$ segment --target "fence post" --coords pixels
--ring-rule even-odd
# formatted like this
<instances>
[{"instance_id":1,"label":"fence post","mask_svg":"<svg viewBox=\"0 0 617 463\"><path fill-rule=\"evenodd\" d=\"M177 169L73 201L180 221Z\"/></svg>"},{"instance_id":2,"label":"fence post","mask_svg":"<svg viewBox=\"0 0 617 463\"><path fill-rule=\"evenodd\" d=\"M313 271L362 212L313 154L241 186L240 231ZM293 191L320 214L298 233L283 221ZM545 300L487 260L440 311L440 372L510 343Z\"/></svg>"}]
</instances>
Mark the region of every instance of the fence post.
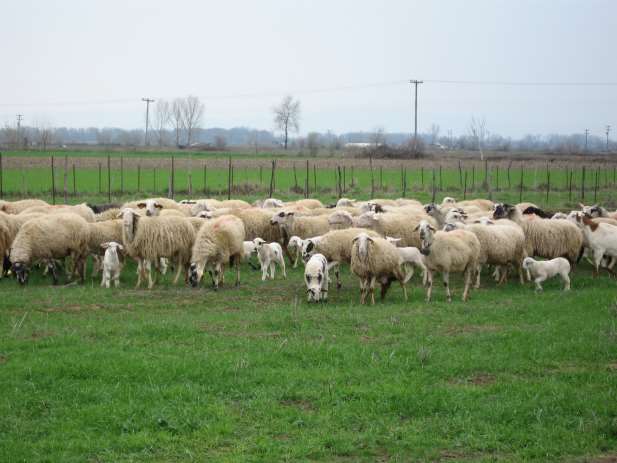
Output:
<instances>
[{"instance_id":1,"label":"fence post","mask_svg":"<svg viewBox=\"0 0 617 463\"><path fill-rule=\"evenodd\" d=\"M72 164L73 183L73 195L75 198L77 194L76 185L76 173L75 164Z\"/></svg>"},{"instance_id":2,"label":"fence post","mask_svg":"<svg viewBox=\"0 0 617 463\"><path fill-rule=\"evenodd\" d=\"M307 198L308 198L309 192L309 162L310 161L306 160L306 173L305 182L304 197Z\"/></svg>"},{"instance_id":3,"label":"fence post","mask_svg":"<svg viewBox=\"0 0 617 463\"><path fill-rule=\"evenodd\" d=\"M65 155L64 159L63 180L64 204L68 204L68 155Z\"/></svg>"},{"instance_id":4,"label":"fence post","mask_svg":"<svg viewBox=\"0 0 617 463\"><path fill-rule=\"evenodd\" d=\"M512 165L512 161L510 161L508 165L507 171L508 189L509 190L511 190L511 183L510 170Z\"/></svg>"},{"instance_id":5,"label":"fence post","mask_svg":"<svg viewBox=\"0 0 617 463\"><path fill-rule=\"evenodd\" d=\"M170 189L169 196L172 200L174 197L175 191L174 193L175 187L175 160L174 156L171 156L171 170L170 185Z\"/></svg>"},{"instance_id":6,"label":"fence post","mask_svg":"<svg viewBox=\"0 0 617 463\"><path fill-rule=\"evenodd\" d=\"M3 186L3 173L2 158L2 154L0 151L0 198L2 198L4 197Z\"/></svg>"},{"instance_id":7,"label":"fence post","mask_svg":"<svg viewBox=\"0 0 617 463\"><path fill-rule=\"evenodd\" d=\"M407 182L406 167L404 167L403 170L403 198L407 197L406 196Z\"/></svg>"},{"instance_id":8,"label":"fence post","mask_svg":"<svg viewBox=\"0 0 617 463\"><path fill-rule=\"evenodd\" d=\"M421 185L422 191L424 188L424 169L422 165L421 167Z\"/></svg>"},{"instance_id":9,"label":"fence post","mask_svg":"<svg viewBox=\"0 0 617 463\"><path fill-rule=\"evenodd\" d=\"M313 164L313 168L314 184L314 192L317 192L317 179L316 166L317 165Z\"/></svg>"},{"instance_id":10,"label":"fence post","mask_svg":"<svg viewBox=\"0 0 617 463\"><path fill-rule=\"evenodd\" d=\"M594 195L594 203L597 202L597 194L599 183L599 166L596 170L595 176Z\"/></svg>"},{"instance_id":11,"label":"fence post","mask_svg":"<svg viewBox=\"0 0 617 463\"><path fill-rule=\"evenodd\" d=\"M432 171L432 198L431 202L434 203L435 203L436 193L436 184L435 186L436 178L435 169L433 166Z\"/></svg>"},{"instance_id":12,"label":"fence post","mask_svg":"<svg viewBox=\"0 0 617 463\"><path fill-rule=\"evenodd\" d=\"M138 163L137 170L137 190L139 194L141 191L141 168L140 163Z\"/></svg>"},{"instance_id":13,"label":"fence post","mask_svg":"<svg viewBox=\"0 0 617 463\"><path fill-rule=\"evenodd\" d=\"M102 194L102 167L100 162L98 162L98 190L99 194Z\"/></svg>"},{"instance_id":14,"label":"fence post","mask_svg":"<svg viewBox=\"0 0 617 463\"><path fill-rule=\"evenodd\" d=\"M463 199L466 199L467 189L467 174L468 174L466 169L465 168L464 181L464 195Z\"/></svg>"},{"instance_id":15,"label":"fence post","mask_svg":"<svg viewBox=\"0 0 617 463\"><path fill-rule=\"evenodd\" d=\"M500 170L498 165L497 164L496 171L496 190L498 193L499 189L499 170Z\"/></svg>"},{"instance_id":16,"label":"fence post","mask_svg":"<svg viewBox=\"0 0 617 463\"><path fill-rule=\"evenodd\" d=\"M346 193L346 166L343 166L343 177L342 186L343 194Z\"/></svg>"},{"instance_id":17,"label":"fence post","mask_svg":"<svg viewBox=\"0 0 617 463\"><path fill-rule=\"evenodd\" d=\"M54 161L54 157L52 154L51 159L51 174L52 194L52 204L54 204L54 206L56 202L55 199L55 176Z\"/></svg>"},{"instance_id":18,"label":"fence post","mask_svg":"<svg viewBox=\"0 0 617 463\"><path fill-rule=\"evenodd\" d=\"M203 167L203 189L204 195L207 195L207 164L208 163L204 162Z\"/></svg>"},{"instance_id":19,"label":"fence post","mask_svg":"<svg viewBox=\"0 0 617 463\"><path fill-rule=\"evenodd\" d=\"M521 163L520 185L519 186L519 203L522 202L523 187L524 173L523 165Z\"/></svg>"},{"instance_id":20,"label":"fence post","mask_svg":"<svg viewBox=\"0 0 617 463\"><path fill-rule=\"evenodd\" d=\"M124 191L124 180L123 161L123 157L121 154L120 159L120 192L121 196L123 195Z\"/></svg>"},{"instance_id":21,"label":"fence post","mask_svg":"<svg viewBox=\"0 0 617 463\"><path fill-rule=\"evenodd\" d=\"M107 162L108 180L108 202L111 203L111 166L110 155L108 152L107 158Z\"/></svg>"},{"instance_id":22,"label":"fence post","mask_svg":"<svg viewBox=\"0 0 617 463\"><path fill-rule=\"evenodd\" d=\"M582 168L581 193L581 202L585 201L584 200L585 190L585 179L586 169L584 165Z\"/></svg>"},{"instance_id":23,"label":"fence post","mask_svg":"<svg viewBox=\"0 0 617 463\"><path fill-rule=\"evenodd\" d=\"M231 199L232 179L232 165L231 156L229 156L228 159L228 178L227 199L229 200Z\"/></svg>"},{"instance_id":24,"label":"fence post","mask_svg":"<svg viewBox=\"0 0 617 463\"><path fill-rule=\"evenodd\" d=\"M549 196L550 192L550 173L549 162L547 162L547 184L546 199L546 203L548 207Z\"/></svg>"},{"instance_id":25,"label":"fence post","mask_svg":"<svg viewBox=\"0 0 617 463\"><path fill-rule=\"evenodd\" d=\"M369 158L369 163L371 178L371 192L370 199L373 199L374 197L374 177L372 160L372 156L370 157Z\"/></svg>"},{"instance_id":26,"label":"fence post","mask_svg":"<svg viewBox=\"0 0 617 463\"><path fill-rule=\"evenodd\" d=\"M262 167L260 164L259 169L259 178L260 186L263 185L262 174Z\"/></svg>"},{"instance_id":27,"label":"fence post","mask_svg":"<svg viewBox=\"0 0 617 463\"><path fill-rule=\"evenodd\" d=\"M350 187L353 188L355 187L354 171L354 167L352 164L351 169L351 178Z\"/></svg>"},{"instance_id":28,"label":"fence post","mask_svg":"<svg viewBox=\"0 0 617 463\"><path fill-rule=\"evenodd\" d=\"M569 171L569 200L571 203L572 199L572 193L573 175L574 171L573 169Z\"/></svg>"},{"instance_id":29,"label":"fence post","mask_svg":"<svg viewBox=\"0 0 617 463\"><path fill-rule=\"evenodd\" d=\"M463 181L462 168L460 158L458 162L459 178L459 182L461 189L463 186Z\"/></svg>"},{"instance_id":30,"label":"fence post","mask_svg":"<svg viewBox=\"0 0 617 463\"><path fill-rule=\"evenodd\" d=\"M474 191L475 189L475 165L476 164L472 165L472 178L471 191Z\"/></svg>"},{"instance_id":31,"label":"fence post","mask_svg":"<svg viewBox=\"0 0 617 463\"><path fill-rule=\"evenodd\" d=\"M294 191L297 190L298 186L297 178L296 163L294 160L293 165L294 183Z\"/></svg>"},{"instance_id":32,"label":"fence post","mask_svg":"<svg viewBox=\"0 0 617 463\"><path fill-rule=\"evenodd\" d=\"M442 167L440 164L439 169L439 191L443 191L442 176Z\"/></svg>"}]
</instances>

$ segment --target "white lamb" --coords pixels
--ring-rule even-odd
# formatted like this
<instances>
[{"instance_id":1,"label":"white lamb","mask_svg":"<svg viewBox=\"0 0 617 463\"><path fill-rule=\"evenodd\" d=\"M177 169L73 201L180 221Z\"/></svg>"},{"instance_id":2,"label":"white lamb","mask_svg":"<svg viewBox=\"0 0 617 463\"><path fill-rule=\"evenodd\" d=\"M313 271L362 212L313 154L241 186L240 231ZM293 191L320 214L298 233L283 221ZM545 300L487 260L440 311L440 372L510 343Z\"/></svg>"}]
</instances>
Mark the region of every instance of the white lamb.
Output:
<instances>
[{"instance_id":1,"label":"white lamb","mask_svg":"<svg viewBox=\"0 0 617 463\"><path fill-rule=\"evenodd\" d=\"M308 302L312 302L327 301L329 280L328 271L328 263L326 258L321 254L315 254L310 257L305 266L305 280L307 287L307 294Z\"/></svg>"},{"instance_id":2,"label":"white lamb","mask_svg":"<svg viewBox=\"0 0 617 463\"><path fill-rule=\"evenodd\" d=\"M570 282L569 275L571 267L567 259L560 257L545 261L537 261L530 257L526 257L523 262L523 268L530 272L535 282L536 291L542 291L543 289L540 283L559 274L565 285L564 287L564 291L570 290Z\"/></svg>"},{"instance_id":3,"label":"white lamb","mask_svg":"<svg viewBox=\"0 0 617 463\"><path fill-rule=\"evenodd\" d=\"M278 264L282 268L283 276L286 280L286 274L285 263L282 248L280 244L275 242L273 243L268 243L264 240L260 238L255 238L253 241L255 245L262 272L262 281L265 281L268 277L268 269L270 272L270 279L274 279L275 273L275 264Z\"/></svg>"},{"instance_id":4,"label":"white lamb","mask_svg":"<svg viewBox=\"0 0 617 463\"><path fill-rule=\"evenodd\" d=\"M427 279L427 269L424 261L424 257L418 248L414 247L396 247L400 257L400 265L405 268L406 274L404 282L407 283L412 277L414 273L414 266L422 271L422 279L423 285L426 285ZM402 240L400 238L386 237L386 240L395 245Z\"/></svg>"},{"instance_id":5,"label":"white lamb","mask_svg":"<svg viewBox=\"0 0 617 463\"><path fill-rule=\"evenodd\" d=\"M119 277L122 269L122 265L118 253L123 251L124 247L118 243L113 241L111 242L102 243L101 246L105 251L103 262L103 268L101 286L102 287L110 288L110 281L113 280L116 288L119 286Z\"/></svg>"},{"instance_id":6,"label":"white lamb","mask_svg":"<svg viewBox=\"0 0 617 463\"><path fill-rule=\"evenodd\" d=\"M293 268L297 268L298 262L302 254L302 250L303 246L305 240L304 240L297 236L292 236L289 240L287 247L290 253L294 259L293 264Z\"/></svg>"}]
</instances>

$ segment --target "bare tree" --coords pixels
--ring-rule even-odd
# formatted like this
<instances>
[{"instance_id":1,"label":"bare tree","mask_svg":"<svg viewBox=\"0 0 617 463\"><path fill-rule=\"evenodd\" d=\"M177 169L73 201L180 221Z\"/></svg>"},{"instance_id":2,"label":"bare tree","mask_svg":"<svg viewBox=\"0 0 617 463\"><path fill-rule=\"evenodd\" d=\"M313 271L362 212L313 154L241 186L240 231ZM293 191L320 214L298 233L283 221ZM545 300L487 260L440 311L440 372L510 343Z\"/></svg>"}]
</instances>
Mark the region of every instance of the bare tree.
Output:
<instances>
[{"instance_id":1,"label":"bare tree","mask_svg":"<svg viewBox=\"0 0 617 463\"><path fill-rule=\"evenodd\" d=\"M252 130L250 133L248 141L249 146L253 146L256 155L258 153L259 145L259 131L257 130Z\"/></svg>"},{"instance_id":2,"label":"bare tree","mask_svg":"<svg viewBox=\"0 0 617 463\"><path fill-rule=\"evenodd\" d=\"M371 133L369 138L370 142L374 145L374 148L377 148L382 145L385 145L385 129L382 127L376 127L372 133Z\"/></svg>"},{"instance_id":3,"label":"bare tree","mask_svg":"<svg viewBox=\"0 0 617 463\"><path fill-rule=\"evenodd\" d=\"M214 143L217 150L225 150L227 143L225 136L221 135L217 135L214 139Z\"/></svg>"},{"instance_id":4,"label":"bare tree","mask_svg":"<svg viewBox=\"0 0 617 463\"><path fill-rule=\"evenodd\" d=\"M175 143L176 147L180 145L180 136L182 131L184 127L184 101L179 98L175 98L171 105L170 119L172 123L173 128L175 132Z\"/></svg>"},{"instance_id":5,"label":"bare tree","mask_svg":"<svg viewBox=\"0 0 617 463\"><path fill-rule=\"evenodd\" d=\"M431 138L431 144L433 145L437 143L439 136L440 130L440 126L437 124L433 123L431 126L430 130Z\"/></svg>"},{"instance_id":6,"label":"bare tree","mask_svg":"<svg viewBox=\"0 0 617 463\"><path fill-rule=\"evenodd\" d=\"M283 133L284 141L284 149L287 150L288 144L289 132L296 132L299 130L300 108L300 100L294 100L292 96L290 95L284 97L280 104L273 108L275 127Z\"/></svg>"},{"instance_id":7,"label":"bare tree","mask_svg":"<svg viewBox=\"0 0 617 463\"><path fill-rule=\"evenodd\" d=\"M187 147L191 144L194 131L197 128L201 125L202 120L205 109L205 105L201 102L199 98L195 96L189 95L184 100L182 107L182 118L184 127L187 132Z\"/></svg>"},{"instance_id":8,"label":"bare tree","mask_svg":"<svg viewBox=\"0 0 617 463\"><path fill-rule=\"evenodd\" d=\"M478 149L480 153L480 160L483 161L484 159L483 150L483 146L488 135L488 131L486 128L486 123L485 118L476 119L473 115L470 123L469 130L470 134L475 141Z\"/></svg>"},{"instance_id":9,"label":"bare tree","mask_svg":"<svg viewBox=\"0 0 617 463\"><path fill-rule=\"evenodd\" d=\"M171 120L171 106L169 102L165 100L158 100L155 105L154 114L153 129L156 135L157 141L158 146L161 147L165 145L165 141L166 130Z\"/></svg>"},{"instance_id":10,"label":"bare tree","mask_svg":"<svg viewBox=\"0 0 617 463\"><path fill-rule=\"evenodd\" d=\"M309 151L310 155L314 157L317 155L319 148L320 143L319 142L319 134L315 132L310 132L307 136L306 142L307 148Z\"/></svg>"},{"instance_id":11,"label":"bare tree","mask_svg":"<svg viewBox=\"0 0 617 463\"><path fill-rule=\"evenodd\" d=\"M38 128L38 141L41 146L43 151L46 151L48 146L53 142L54 130L53 128L47 125L43 125Z\"/></svg>"}]
</instances>

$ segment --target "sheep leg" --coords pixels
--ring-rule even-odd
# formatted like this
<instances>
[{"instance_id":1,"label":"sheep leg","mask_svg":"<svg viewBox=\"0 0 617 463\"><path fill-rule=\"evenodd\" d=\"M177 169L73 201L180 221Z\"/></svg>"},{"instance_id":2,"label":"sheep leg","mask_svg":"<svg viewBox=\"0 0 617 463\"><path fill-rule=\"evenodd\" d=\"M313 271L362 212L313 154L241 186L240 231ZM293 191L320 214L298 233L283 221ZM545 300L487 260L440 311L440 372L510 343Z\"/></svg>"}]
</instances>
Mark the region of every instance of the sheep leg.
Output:
<instances>
[{"instance_id":1,"label":"sheep leg","mask_svg":"<svg viewBox=\"0 0 617 463\"><path fill-rule=\"evenodd\" d=\"M117 289L119 286L119 284L120 270L118 270L115 272L114 279L114 285Z\"/></svg>"},{"instance_id":2,"label":"sheep leg","mask_svg":"<svg viewBox=\"0 0 617 463\"><path fill-rule=\"evenodd\" d=\"M262 281L264 281L267 279L268 267L265 262L264 262L260 260L260 262L262 273Z\"/></svg>"},{"instance_id":3,"label":"sheep leg","mask_svg":"<svg viewBox=\"0 0 617 463\"><path fill-rule=\"evenodd\" d=\"M151 266L148 266L146 270L147 275L148 279L148 289L152 289L154 285L154 280L153 282L152 275Z\"/></svg>"},{"instance_id":4,"label":"sheep leg","mask_svg":"<svg viewBox=\"0 0 617 463\"><path fill-rule=\"evenodd\" d=\"M286 267L284 258L281 255L280 263L282 270L284 280L285 279L287 278L286 271Z\"/></svg>"},{"instance_id":5,"label":"sheep leg","mask_svg":"<svg viewBox=\"0 0 617 463\"><path fill-rule=\"evenodd\" d=\"M381 284L381 293L380 297L382 302L384 300L388 290L389 290L391 283L391 279L387 278L386 281L382 281Z\"/></svg>"},{"instance_id":6,"label":"sheep leg","mask_svg":"<svg viewBox=\"0 0 617 463\"><path fill-rule=\"evenodd\" d=\"M544 275L540 275L534 280L535 282L536 291L543 291L543 289L541 285L541 282L545 281L547 277Z\"/></svg>"},{"instance_id":7,"label":"sheep leg","mask_svg":"<svg viewBox=\"0 0 617 463\"><path fill-rule=\"evenodd\" d=\"M335 273L337 284L337 290L339 290L342 286L340 279L340 271L338 263L337 262L335 269ZM375 297L373 296L372 296L373 298Z\"/></svg>"},{"instance_id":8,"label":"sheep leg","mask_svg":"<svg viewBox=\"0 0 617 463\"><path fill-rule=\"evenodd\" d=\"M564 291L569 291L570 289L570 281L569 277L567 273L564 273L561 275L565 285L564 286Z\"/></svg>"},{"instance_id":9,"label":"sheep leg","mask_svg":"<svg viewBox=\"0 0 617 463\"><path fill-rule=\"evenodd\" d=\"M476 276L475 289L479 289L480 287L481 273L482 269L482 265L480 263L477 267L476 272Z\"/></svg>"},{"instance_id":10,"label":"sheep leg","mask_svg":"<svg viewBox=\"0 0 617 463\"><path fill-rule=\"evenodd\" d=\"M270 279L274 280L275 278L275 263L274 261L270 261L269 267L270 271Z\"/></svg>"},{"instance_id":11,"label":"sheep leg","mask_svg":"<svg viewBox=\"0 0 617 463\"><path fill-rule=\"evenodd\" d=\"M432 290L433 280L432 271L428 269L427 274L426 295L426 302L430 302L431 300Z\"/></svg>"},{"instance_id":12,"label":"sheep leg","mask_svg":"<svg viewBox=\"0 0 617 463\"><path fill-rule=\"evenodd\" d=\"M183 269L183 264L182 266L179 260L176 265L177 268L175 276L173 280L173 284L176 285L178 281Z\"/></svg>"},{"instance_id":13,"label":"sheep leg","mask_svg":"<svg viewBox=\"0 0 617 463\"><path fill-rule=\"evenodd\" d=\"M371 305L375 305L375 299L374 295L375 291L375 287L376 277L374 276L372 276L370 280L369 287L370 292L371 296Z\"/></svg>"},{"instance_id":14,"label":"sheep leg","mask_svg":"<svg viewBox=\"0 0 617 463\"><path fill-rule=\"evenodd\" d=\"M399 282L403 291L405 303L406 302L408 301L408 297L406 285L403 281L404 280L399 280Z\"/></svg>"},{"instance_id":15,"label":"sheep leg","mask_svg":"<svg viewBox=\"0 0 617 463\"><path fill-rule=\"evenodd\" d=\"M467 301L471 284L471 282L473 274L473 269L469 268L467 268L464 274L465 284L464 288L463 297L462 298L463 302Z\"/></svg>"},{"instance_id":16,"label":"sheep leg","mask_svg":"<svg viewBox=\"0 0 617 463\"><path fill-rule=\"evenodd\" d=\"M293 264L293 267L294 269L297 268L300 253L297 249L296 254ZM283 261L284 263L284 258Z\"/></svg>"},{"instance_id":17,"label":"sheep leg","mask_svg":"<svg viewBox=\"0 0 617 463\"><path fill-rule=\"evenodd\" d=\"M603 251L598 249L594 249L593 254L593 259L594 271L593 276L594 278L599 276L599 269L604 253Z\"/></svg>"},{"instance_id":18,"label":"sheep leg","mask_svg":"<svg viewBox=\"0 0 617 463\"><path fill-rule=\"evenodd\" d=\"M524 270L522 266L522 261L517 263L519 278L520 284L523 285L525 284L524 279Z\"/></svg>"},{"instance_id":19,"label":"sheep leg","mask_svg":"<svg viewBox=\"0 0 617 463\"><path fill-rule=\"evenodd\" d=\"M240 257L236 256L234 259L234 263L236 271L236 277L235 286L238 287L239 287L240 283Z\"/></svg>"},{"instance_id":20,"label":"sheep leg","mask_svg":"<svg viewBox=\"0 0 617 463\"><path fill-rule=\"evenodd\" d=\"M449 272L442 272L442 278L443 282L446 292L447 301L451 303L451 294L449 284Z\"/></svg>"}]
</instances>

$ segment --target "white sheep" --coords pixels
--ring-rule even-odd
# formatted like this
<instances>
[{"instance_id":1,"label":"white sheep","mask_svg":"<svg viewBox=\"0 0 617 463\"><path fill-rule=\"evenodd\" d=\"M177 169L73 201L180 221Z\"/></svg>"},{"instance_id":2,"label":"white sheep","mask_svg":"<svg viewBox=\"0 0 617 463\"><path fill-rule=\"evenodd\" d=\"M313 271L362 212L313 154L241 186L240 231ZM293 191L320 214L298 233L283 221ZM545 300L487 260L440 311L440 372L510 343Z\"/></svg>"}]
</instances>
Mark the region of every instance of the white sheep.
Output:
<instances>
[{"instance_id":1,"label":"white sheep","mask_svg":"<svg viewBox=\"0 0 617 463\"><path fill-rule=\"evenodd\" d=\"M18 214L23 211L32 207L44 206L48 206L49 204L43 200L37 199L23 199L25 200L12 201L8 201L0 200L0 211L9 214Z\"/></svg>"},{"instance_id":2,"label":"white sheep","mask_svg":"<svg viewBox=\"0 0 617 463\"><path fill-rule=\"evenodd\" d=\"M414 267L418 268L422 273L422 281L423 285L426 285L428 276L426 266L424 262L424 257L417 247L398 247L396 248L400 258L400 264L406 269L405 284L412 278L414 271ZM401 240L400 238L386 237L386 240L396 246Z\"/></svg>"},{"instance_id":3,"label":"white sheep","mask_svg":"<svg viewBox=\"0 0 617 463\"><path fill-rule=\"evenodd\" d=\"M615 258L617 258L617 226L607 223L598 222L599 219L592 219L585 214L579 212L575 214L575 223L581 230L583 234L586 248L590 251L594 268L594 276L598 276L599 268L603 258L612 258L613 262L606 267L611 273Z\"/></svg>"},{"instance_id":4,"label":"white sheep","mask_svg":"<svg viewBox=\"0 0 617 463\"><path fill-rule=\"evenodd\" d=\"M287 247L290 253L294 259L293 262L293 268L296 268L302 254L302 249L304 241L306 241L297 236L292 236L289 240Z\"/></svg>"},{"instance_id":5,"label":"white sheep","mask_svg":"<svg viewBox=\"0 0 617 463\"><path fill-rule=\"evenodd\" d=\"M53 214L31 219L22 225L12 243L10 251L10 261L12 265L12 269L19 283L23 285L28 281L29 268L34 262L41 261L46 262L51 271L54 284L57 283L57 275L55 265L55 261L71 257L73 264L73 269L83 282L85 274L85 263L88 253L88 243L89 233L86 220L75 214Z\"/></svg>"},{"instance_id":6,"label":"white sheep","mask_svg":"<svg viewBox=\"0 0 617 463\"><path fill-rule=\"evenodd\" d=\"M473 275L478 268L480 252L480 243L474 234L465 230L455 230L450 232L438 231L426 221L422 221L416 228L419 230L421 239L421 251L425 258L425 264L428 270L428 277L426 298L428 303L431 298L433 278L432 273L436 271L441 272L447 296L447 301L451 302L451 295L449 285L449 273L464 273L465 286L462 299L466 302Z\"/></svg>"},{"instance_id":7,"label":"white sheep","mask_svg":"<svg viewBox=\"0 0 617 463\"><path fill-rule=\"evenodd\" d=\"M270 279L274 279L275 271L275 265L277 264L281 267L284 279L286 279L286 274L285 263L282 248L279 243L268 243L264 240L260 238L253 239L255 245L262 272L262 281L265 281L268 277L268 268L270 272Z\"/></svg>"},{"instance_id":8,"label":"white sheep","mask_svg":"<svg viewBox=\"0 0 617 463\"><path fill-rule=\"evenodd\" d=\"M407 293L405 283L405 276L401 270L399 254L394 245L382 238L372 237L365 233L361 233L354 238L351 253L351 271L360 278L361 301L363 305L369 293L371 297L371 303L375 304L374 292L375 284L378 280L381 286L381 299L383 300L393 280L398 280L403 290L405 302L407 299Z\"/></svg>"},{"instance_id":9,"label":"white sheep","mask_svg":"<svg viewBox=\"0 0 617 463\"><path fill-rule=\"evenodd\" d=\"M209 269L211 272L214 289L218 288L223 275L224 267L228 262L236 267L236 287L240 282L240 264L244 251L245 229L242 220L232 215L226 215L206 222L200 229L195 238L192 251L189 278L189 282L193 287L197 287L202 278L205 269Z\"/></svg>"},{"instance_id":10,"label":"white sheep","mask_svg":"<svg viewBox=\"0 0 617 463\"><path fill-rule=\"evenodd\" d=\"M304 239L315 236L321 235L329 231L328 216L310 216L296 217L294 212L286 211L281 211L271 216L270 224L274 226L278 226L285 237L298 236Z\"/></svg>"},{"instance_id":11,"label":"white sheep","mask_svg":"<svg viewBox=\"0 0 617 463\"><path fill-rule=\"evenodd\" d=\"M564 291L570 290L570 282L569 275L571 267L567 259L560 257L545 261L537 261L530 257L524 258L523 266L533 277L537 291L542 291L543 289L540 283L549 278L559 275L564 283Z\"/></svg>"},{"instance_id":12,"label":"white sheep","mask_svg":"<svg viewBox=\"0 0 617 463\"><path fill-rule=\"evenodd\" d=\"M327 259L321 254L315 254L310 257L305 266L304 276L307 289L307 297L309 302L315 301L313 302L327 301L329 280L329 271Z\"/></svg>"},{"instance_id":13,"label":"white sheep","mask_svg":"<svg viewBox=\"0 0 617 463\"><path fill-rule=\"evenodd\" d=\"M119 277L122 269L122 265L119 256L119 252L123 252L124 248L121 244L112 241L112 242L101 243L101 247L105 250L102 267L103 267L102 276L101 287L110 288L110 281L113 280L116 288L119 286Z\"/></svg>"}]
</instances>

